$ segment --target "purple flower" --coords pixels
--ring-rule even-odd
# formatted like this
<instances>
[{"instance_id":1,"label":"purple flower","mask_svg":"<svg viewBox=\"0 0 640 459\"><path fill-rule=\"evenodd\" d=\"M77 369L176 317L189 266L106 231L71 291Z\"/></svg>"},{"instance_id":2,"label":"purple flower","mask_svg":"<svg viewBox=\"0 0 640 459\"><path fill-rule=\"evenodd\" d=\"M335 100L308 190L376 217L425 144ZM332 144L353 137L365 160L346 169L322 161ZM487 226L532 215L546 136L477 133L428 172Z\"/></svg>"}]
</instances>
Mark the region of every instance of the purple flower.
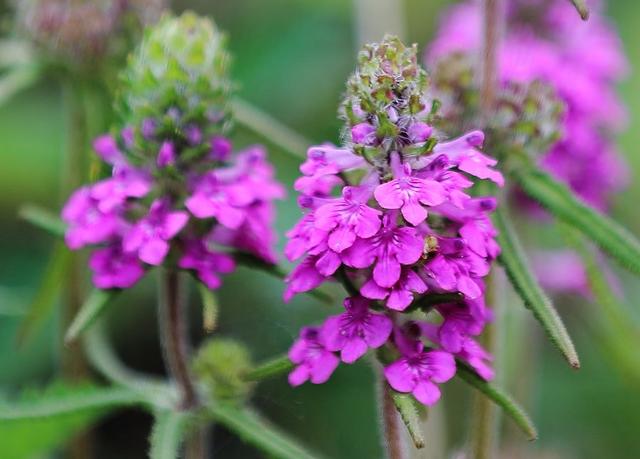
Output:
<instances>
[{"instance_id":1,"label":"purple flower","mask_svg":"<svg viewBox=\"0 0 640 459\"><path fill-rule=\"evenodd\" d=\"M373 145L376 141L376 128L370 124L365 122L356 125L351 128L351 137L353 142L357 144L369 145Z\"/></svg>"},{"instance_id":2,"label":"purple flower","mask_svg":"<svg viewBox=\"0 0 640 459\"><path fill-rule=\"evenodd\" d=\"M444 187L434 180L412 177L411 166L407 163L401 164L398 153L393 153L391 159L391 164L394 175L394 179L377 187L374 193L376 199L380 206L386 209L400 209L404 218L411 224L418 225L426 219L428 214L423 205L432 206L438 205L445 201L446 195Z\"/></svg>"},{"instance_id":3,"label":"purple flower","mask_svg":"<svg viewBox=\"0 0 640 459\"><path fill-rule=\"evenodd\" d=\"M329 317L322 326L321 332L326 349L341 352L342 361L346 363L352 363L364 355L369 348L377 348L381 346L389 339L393 326L392 321L385 315L373 313L369 310L370 301L361 297L345 298L344 305L346 311L339 315Z\"/></svg>"},{"instance_id":4,"label":"purple flower","mask_svg":"<svg viewBox=\"0 0 640 459\"><path fill-rule=\"evenodd\" d=\"M300 167L300 171L307 176L318 176L337 173L360 167L365 163L364 159L347 149L341 149L328 145L316 146L310 148L307 153L308 158Z\"/></svg>"},{"instance_id":5,"label":"purple flower","mask_svg":"<svg viewBox=\"0 0 640 459\"><path fill-rule=\"evenodd\" d=\"M104 212L100 210L100 202L92 197L91 187L83 187L74 192L63 208L62 213L62 218L69 226L65 235L65 240L70 249L77 249L90 244L96 244L104 242L116 234L120 226L120 220L117 215L111 212Z\"/></svg>"},{"instance_id":6,"label":"purple flower","mask_svg":"<svg viewBox=\"0 0 640 459\"><path fill-rule=\"evenodd\" d=\"M321 340L319 329L315 327L306 327L301 330L298 340L295 341L288 354L289 358L297 367L290 373L288 378L289 382L292 386L298 386L309 380L314 384L320 384L326 382L339 364L339 359L331 352L327 350Z\"/></svg>"},{"instance_id":7,"label":"purple flower","mask_svg":"<svg viewBox=\"0 0 640 459\"><path fill-rule=\"evenodd\" d=\"M113 177L95 183L91 188L91 197L98 201L98 208L103 212L109 212L122 205L129 198L141 198L147 195L151 189L152 184L150 176L146 173L128 166L124 166L114 170Z\"/></svg>"},{"instance_id":8,"label":"purple flower","mask_svg":"<svg viewBox=\"0 0 640 459\"><path fill-rule=\"evenodd\" d=\"M407 393L412 393L417 400L426 405L431 406L439 400L441 393L436 383L444 383L453 377L456 371L455 360L450 353L436 350L424 351L424 345L420 342L415 342L413 349L398 360L384 368L384 375L391 387L398 392Z\"/></svg>"},{"instance_id":9,"label":"purple flower","mask_svg":"<svg viewBox=\"0 0 640 459\"><path fill-rule=\"evenodd\" d=\"M235 268L235 261L230 255L209 249L205 243L200 239L190 239L185 242L183 249L183 254L177 263L179 267L195 271L199 279L210 289L216 289L220 287L221 281L219 274L227 274L232 272Z\"/></svg>"},{"instance_id":10,"label":"purple flower","mask_svg":"<svg viewBox=\"0 0 640 459\"><path fill-rule=\"evenodd\" d=\"M315 212L315 224L316 228L329 232L328 245L332 250L339 253L352 246L357 237L368 238L376 234L380 227L380 218L381 212L368 206L366 203L371 194L370 188L364 186L359 188L355 187L345 187L341 197L319 207Z\"/></svg>"},{"instance_id":11,"label":"purple flower","mask_svg":"<svg viewBox=\"0 0 640 459\"><path fill-rule=\"evenodd\" d=\"M289 261L293 261L299 258L308 251L313 249L326 242L329 232L316 228L315 223L315 217L313 212L309 212L289 231L286 234L288 241L284 250L285 255Z\"/></svg>"},{"instance_id":12,"label":"purple flower","mask_svg":"<svg viewBox=\"0 0 640 459\"><path fill-rule=\"evenodd\" d=\"M166 141L162 143L162 144L158 153L157 160L157 167L163 168L175 164L175 150L172 142Z\"/></svg>"},{"instance_id":13,"label":"purple flower","mask_svg":"<svg viewBox=\"0 0 640 459\"><path fill-rule=\"evenodd\" d=\"M434 154L438 155L443 154L455 165L462 171L481 179L487 179L491 180L500 186L504 186L504 179L501 173L491 168L497 164L497 160L483 154L477 149L484 143L484 134L480 131L474 131L452 141L438 143L434 148Z\"/></svg>"},{"instance_id":14,"label":"purple flower","mask_svg":"<svg viewBox=\"0 0 640 459\"><path fill-rule=\"evenodd\" d=\"M89 266L94 272L92 280L95 286L101 289L121 288L122 289L132 287L143 276L145 271L134 254L126 253L122 250L121 241L117 240L105 247L95 250L91 255L89 259Z\"/></svg>"},{"instance_id":15,"label":"purple flower","mask_svg":"<svg viewBox=\"0 0 640 459\"><path fill-rule=\"evenodd\" d=\"M236 229L232 229L221 225L215 227L210 236L211 240L220 244L236 248L246 252L251 253L269 263L275 263L277 258L273 251L275 235L272 229L274 210L271 202L258 202L245 209L246 215L241 226Z\"/></svg>"},{"instance_id":16,"label":"purple flower","mask_svg":"<svg viewBox=\"0 0 640 459\"><path fill-rule=\"evenodd\" d=\"M418 325L422 333L432 342L440 345L442 349L452 354L456 357L466 362L485 380L492 380L494 376L494 371L489 362L492 360L492 356L464 331L464 325L450 321L448 325L446 321L439 327L433 324L421 322Z\"/></svg>"},{"instance_id":17,"label":"purple flower","mask_svg":"<svg viewBox=\"0 0 640 459\"><path fill-rule=\"evenodd\" d=\"M426 284L410 267L402 267L400 278L392 287L386 288L380 287L372 277L361 286L360 293L366 298L380 300L386 299L386 306L391 309L399 311L405 310L414 300L414 294L423 294L429 289Z\"/></svg>"},{"instance_id":18,"label":"purple flower","mask_svg":"<svg viewBox=\"0 0 640 459\"><path fill-rule=\"evenodd\" d=\"M320 273L316 266L318 260L318 256L308 256L297 266L290 273L285 280L287 283L287 287L284 294L284 299L286 303L296 294L313 290L325 281L327 277Z\"/></svg>"},{"instance_id":19,"label":"purple flower","mask_svg":"<svg viewBox=\"0 0 640 459\"><path fill-rule=\"evenodd\" d=\"M183 211L170 211L168 201L161 199L153 202L146 217L140 220L128 231L123 240L124 251L128 253L137 253L140 260L151 265L160 265L169 251L170 246L168 241L178 234L188 221L188 214Z\"/></svg>"},{"instance_id":20,"label":"purple flower","mask_svg":"<svg viewBox=\"0 0 640 459\"><path fill-rule=\"evenodd\" d=\"M142 136L147 140L152 139L155 134L157 128L157 124L155 120L150 118L147 118L142 121L141 130Z\"/></svg>"},{"instance_id":21,"label":"purple flower","mask_svg":"<svg viewBox=\"0 0 640 459\"><path fill-rule=\"evenodd\" d=\"M198 183L192 196L185 201L185 205L190 212L197 218L209 218L214 217L223 225L235 230L240 227L246 218L246 211L242 208L248 205L253 201L253 192L245 187L236 183L228 184L222 183L218 180L215 171L204 176Z\"/></svg>"},{"instance_id":22,"label":"purple flower","mask_svg":"<svg viewBox=\"0 0 640 459\"><path fill-rule=\"evenodd\" d=\"M409 140L414 143L421 143L426 141L430 137L433 130L429 125L423 122L414 122L409 126L408 132Z\"/></svg>"},{"instance_id":23,"label":"purple flower","mask_svg":"<svg viewBox=\"0 0 640 459\"><path fill-rule=\"evenodd\" d=\"M212 159L218 161L223 161L227 160L230 155L232 150L232 146L230 141L224 137L220 136L216 136L211 139L211 148L209 156Z\"/></svg>"},{"instance_id":24,"label":"purple flower","mask_svg":"<svg viewBox=\"0 0 640 459\"><path fill-rule=\"evenodd\" d=\"M343 262L347 265L354 268L366 268L374 264L373 278L377 285L384 288L390 288L400 279L401 265L412 265L419 260L423 252L423 240L414 228L397 226L392 215L385 215L382 228L376 235L368 239L357 239L349 249L342 253Z\"/></svg>"},{"instance_id":25,"label":"purple flower","mask_svg":"<svg viewBox=\"0 0 640 459\"><path fill-rule=\"evenodd\" d=\"M202 142L202 131L198 126L194 125L186 126L185 132L185 136L189 145L192 146L196 146Z\"/></svg>"},{"instance_id":26,"label":"purple flower","mask_svg":"<svg viewBox=\"0 0 640 459\"><path fill-rule=\"evenodd\" d=\"M487 275L490 267L486 260L469 250L462 239L452 238L438 238L438 253L425 264L424 271L429 277L433 278L440 288L447 291L458 291L464 294L467 298L474 299L482 295L483 289L479 279Z\"/></svg>"},{"instance_id":27,"label":"purple flower","mask_svg":"<svg viewBox=\"0 0 640 459\"><path fill-rule=\"evenodd\" d=\"M106 134L98 137L94 140L93 147L99 157L109 164L116 165L124 164L126 162L122 153L119 148L115 139L110 135Z\"/></svg>"}]
</instances>

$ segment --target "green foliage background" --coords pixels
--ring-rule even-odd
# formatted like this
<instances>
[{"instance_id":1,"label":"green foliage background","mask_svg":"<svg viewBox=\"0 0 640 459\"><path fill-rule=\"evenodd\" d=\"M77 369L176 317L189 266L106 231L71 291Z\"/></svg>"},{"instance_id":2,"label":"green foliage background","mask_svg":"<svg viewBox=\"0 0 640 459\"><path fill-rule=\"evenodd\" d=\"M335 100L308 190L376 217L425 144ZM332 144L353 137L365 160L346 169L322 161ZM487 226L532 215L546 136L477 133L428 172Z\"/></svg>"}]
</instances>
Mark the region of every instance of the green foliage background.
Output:
<instances>
[{"instance_id":1,"label":"green foliage background","mask_svg":"<svg viewBox=\"0 0 640 459\"><path fill-rule=\"evenodd\" d=\"M178 10L188 8L211 16L230 36L230 47L234 55L233 71L242 97L265 109L313 141L337 141L339 126L335 116L344 82L355 62L356 43L352 5L348 0L245 0L223 1L192 0L176 2ZM12 396L25 386L37 386L51 379L60 356L56 342L58 317L53 313L35 337L19 350L15 344L20 315L27 306L44 268L54 240L16 218L18 205L29 201L55 209L61 199L59 182L65 128L60 90L55 81L46 81L0 107L0 395ZM589 333L586 318L593 306L570 300L561 303L560 310L581 354L582 368L578 373L569 369L529 316L520 332L508 337L512 343L508 352L509 370L514 376L510 389L528 409L540 429L540 441L528 445L520 434L506 427L506 444L520 451L504 457L637 458L640 453L640 382L612 369L610 356ZM262 384L253 401L273 422L301 438L308 445L332 458L380 457L381 451L377 437L378 418L373 401L375 385L368 365L360 363L351 367L343 365L328 384L290 389L282 378ZM241 268L227 280L220 294L220 335L235 337L247 343L257 361L285 351L301 325L324 317L330 310L309 297L300 297L286 305L281 301L282 285L268 276ZM609 10L620 31L632 65L630 77L619 89L629 108L629 129L622 135L620 146L630 164L632 182L627 192L618 198L613 215L635 233L640 234L638 203L640 196L640 76L640 41L636 40L640 23L640 3L632 0L611 0ZM162 367L155 334L154 287L150 279L120 298L110 314L113 335L120 353L131 366L160 374ZM144 454L151 418L134 409L105 419L96 432L99 458L137 458ZM433 33L437 15L446 1L405 1L409 39L423 45ZM461 446L469 417L469 391L452 384L445 396L451 447ZM214 448L217 457L263 457L220 428L216 433ZM297 163L278 149L269 149L281 180L291 186L297 171ZM278 229L282 246L284 233L299 216L293 192L279 207ZM626 291L638 319L640 283L622 273ZM193 334L201 338L196 293L193 298ZM14 432L11 443L30 442L28 429ZM238 146L258 141L239 130L235 138ZM515 302L508 307L521 310ZM4 442L0 437L0 458Z\"/></svg>"}]
</instances>

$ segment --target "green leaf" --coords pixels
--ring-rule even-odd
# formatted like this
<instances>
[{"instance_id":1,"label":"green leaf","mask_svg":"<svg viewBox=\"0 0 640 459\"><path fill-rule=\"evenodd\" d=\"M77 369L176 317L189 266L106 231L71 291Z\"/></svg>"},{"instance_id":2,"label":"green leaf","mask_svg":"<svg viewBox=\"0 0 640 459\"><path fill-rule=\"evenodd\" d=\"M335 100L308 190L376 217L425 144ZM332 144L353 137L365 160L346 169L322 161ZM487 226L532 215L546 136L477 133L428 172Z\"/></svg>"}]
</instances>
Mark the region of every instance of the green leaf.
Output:
<instances>
[{"instance_id":1,"label":"green leaf","mask_svg":"<svg viewBox=\"0 0 640 459\"><path fill-rule=\"evenodd\" d=\"M150 450L149 457L152 459L176 459L180 457L179 453L186 433L186 427L190 417L188 413L165 410L162 410L155 413L155 419L150 438Z\"/></svg>"},{"instance_id":2,"label":"green leaf","mask_svg":"<svg viewBox=\"0 0 640 459\"><path fill-rule=\"evenodd\" d=\"M58 237L64 237L66 229L66 225L58 216L47 210L35 205L25 205L19 209L19 216L26 221L39 228L42 229L51 234Z\"/></svg>"},{"instance_id":3,"label":"green leaf","mask_svg":"<svg viewBox=\"0 0 640 459\"><path fill-rule=\"evenodd\" d=\"M55 245L44 274L36 291L35 296L28 307L26 315L21 324L17 334L17 344L22 345L35 332L42 321L52 309L61 290L64 278L70 258L71 254L62 242L57 242Z\"/></svg>"},{"instance_id":4,"label":"green leaf","mask_svg":"<svg viewBox=\"0 0 640 459\"><path fill-rule=\"evenodd\" d=\"M504 267L513 287L523 301L524 305L531 310L534 316L542 326L552 342L562 353L572 367L579 368L580 364L578 356L572 341L561 319L548 296L544 292L536 280L528 264L527 257L509 221L509 217L504 208L499 208L494 213L494 222L499 233L497 240L502 250L498 260Z\"/></svg>"},{"instance_id":5,"label":"green leaf","mask_svg":"<svg viewBox=\"0 0 640 459\"><path fill-rule=\"evenodd\" d=\"M178 398L175 386L169 384L166 380L137 372L127 367L120 361L107 337L102 323L98 320L98 323L87 331L84 343L87 356L93 367L113 384L125 387L139 394L153 406L168 409L176 405Z\"/></svg>"},{"instance_id":6,"label":"green leaf","mask_svg":"<svg viewBox=\"0 0 640 459\"><path fill-rule=\"evenodd\" d=\"M536 170L519 170L514 172L516 178L525 192L531 197L536 200L551 213L565 223L580 231L623 266L636 274L640 274L640 242L624 228L606 216L600 213L581 201L564 185L556 181L547 174Z\"/></svg>"},{"instance_id":7,"label":"green leaf","mask_svg":"<svg viewBox=\"0 0 640 459\"><path fill-rule=\"evenodd\" d=\"M243 252L239 252L235 251L233 256L237 263L250 268L261 270L270 275L279 279L285 279L288 275L285 269L276 264L268 263L253 255ZM313 290L305 293L324 303L331 305L335 303L334 299L330 295L318 290Z\"/></svg>"},{"instance_id":8,"label":"green leaf","mask_svg":"<svg viewBox=\"0 0 640 459\"><path fill-rule=\"evenodd\" d=\"M69 343L73 341L96 320L110 302L116 297L120 290L108 290L94 289L81 307L78 313L74 318L65 335L65 343Z\"/></svg>"},{"instance_id":9,"label":"green leaf","mask_svg":"<svg viewBox=\"0 0 640 459\"><path fill-rule=\"evenodd\" d=\"M592 318L586 325L590 336L594 337L606 356L608 362L621 371L625 379L640 381L640 356L636 350L640 344L640 329L636 320L629 313L628 308L613 290L605 274L605 268L599 260L595 251L579 232L567 225L559 225L567 242L580 256L584 265L590 290L598 307L597 316Z\"/></svg>"},{"instance_id":10,"label":"green leaf","mask_svg":"<svg viewBox=\"0 0 640 459\"><path fill-rule=\"evenodd\" d=\"M201 295L203 310L203 327L206 332L210 333L214 331L216 327L219 310L219 307L215 293L202 283L198 281L198 289Z\"/></svg>"},{"instance_id":11,"label":"green leaf","mask_svg":"<svg viewBox=\"0 0 640 459\"><path fill-rule=\"evenodd\" d=\"M281 148L287 153L299 160L306 160L306 151L312 143L262 110L241 99L235 99L232 104L234 117L237 122L262 137L267 141Z\"/></svg>"},{"instance_id":12,"label":"green leaf","mask_svg":"<svg viewBox=\"0 0 640 459\"><path fill-rule=\"evenodd\" d=\"M589 10L584 0L570 0L578 12L582 20L586 21L589 17Z\"/></svg>"},{"instance_id":13,"label":"green leaf","mask_svg":"<svg viewBox=\"0 0 640 459\"><path fill-rule=\"evenodd\" d=\"M287 355L285 355L270 360L261 364L250 371L243 378L248 381L259 381L290 372L293 368L293 364Z\"/></svg>"},{"instance_id":14,"label":"green leaf","mask_svg":"<svg viewBox=\"0 0 640 459\"><path fill-rule=\"evenodd\" d=\"M219 402L214 405L210 406L209 410L215 420L237 434L242 439L263 451L267 454L280 459L310 459L320 457L306 450L295 441L265 420L251 409L238 407L232 404Z\"/></svg>"},{"instance_id":15,"label":"green leaf","mask_svg":"<svg viewBox=\"0 0 640 459\"><path fill-rule=\"evenodd\" d=\"M76 385L72 386L56 384L43 391L27 393L19 400L5 404L0 404L0 438L2 438L2 459L26 459L43 454L59 447L72 437L82 431L102 417L117 408L142 403L138 395L126 389L118 388L106 388L88 385Z\"/></svg>"},{"instance_id":16,"label":"green leaf","mask_svg":"<svg viewBox=\"0 0 640 459\"><path fill-rule=\"evenodd\" d=\"M38 66L32 65L25 65L11 69L0 78L0 105L4 104L8 100L23 90L34 84L40 76L41 73Z\"/></svg>"},{"instance_id":17,"label":"green leaf","mask_svg":"<svg viewBox=\"0 0 640 459\"><path fill-rule=\"evenodd\" d=\"M482 378L471 368L465 362L457 361L457 371L456 375L482 393L490 399L506 413L524 433L528 436L529 440L536 440L538 437L537 430L523 408L508 395Z\"/></svg>"},{"instance_id":18,"label":"green leaf","mask_svg":"<svg viewBox=\"0 0 640 459\"><path fill-rule=\"evenodd\" d=\"M416 448L420 449L424 447L426 443L422 431L421 423L417 408L415 399L411 395L401 393L391 390L392 399L409 433Z\"/></svg>"}]
</instances>

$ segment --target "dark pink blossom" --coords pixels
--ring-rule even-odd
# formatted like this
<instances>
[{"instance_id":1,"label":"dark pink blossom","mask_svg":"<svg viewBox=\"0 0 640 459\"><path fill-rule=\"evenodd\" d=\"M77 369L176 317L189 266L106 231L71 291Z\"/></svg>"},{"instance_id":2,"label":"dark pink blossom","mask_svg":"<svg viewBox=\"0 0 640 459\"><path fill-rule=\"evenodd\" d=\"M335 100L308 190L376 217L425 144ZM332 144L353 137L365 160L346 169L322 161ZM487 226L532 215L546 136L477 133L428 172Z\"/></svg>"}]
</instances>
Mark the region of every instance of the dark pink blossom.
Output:
<instances>
[{"instance_id":1,"label":"dark pink blossom","mask_svg":"<svg viewBox=\"0 0 640 459\"><path fill-rule=\"evenodd\" d=\"M201 281L210 289L216 289L220 287L221 283L220 274L227 274L232 272L235 268L235 261L230 255L212 250L200 239L190 239L185 241L182 255L178 262L178 266L185 269L193 270Z\"/></svg>"},{"instance_id":2,"label":"dark pink blossom","mask_svg":"<svg viewBox=\"0 0 640 459\"><path fill-rule=\"evenodd\" d=\"M425 351L423 343L417 341L412 348L402 357L384 368L384 374L387 381L394 390L404 393L412 393L417 400L426 405L430 406L436 403L441 395L440 390L436 383L443 383L449 380L454 376L456 369L455 360L450 353L437 350Z\"/></svg>"},{"instance_id":3,"label":"dark pink blossom","mask_svg":"<svg viewBox=\"0 0 640 459\"><path fill-rule=\"evenodd\" d=\"M386 306L391 309L399 311L403 311L413 302L415 294L424 294L429 288L422 278L415 273L412 268L403 266L399 280L391 287L385 288L378 285L372 277L361 286L360 293L366 298L378 300L386 300Z\"/></svg>"},{"instance_id":4,"label":"dark pink blossom","mask_svg":"<svg viewBox=\"0 0 640 459\"><path fill-rule=\"evenodd\" d=\"M166 141L162 143L158 153L157 160L157 167L162 168L175 164L176 158L173 143L169 141Z\"/></svg>"},{"instance_id":5,"label":"dark pink blossom","mask_svg":"<svg viewBox=\"0 0 640 459\"><path fill-rule=\"evenodd\" d=\"M504 186L504 178L500 172L492 168L497 164L497 160L481 153L478 149L484 143L484 134L480 131L474 131L452 141L438 143L433 150L436 155L445 155L449 161L462 171L481 179L488 179L494 182L500 186Z\"/></svg>"},{"instance_id":6,"label":"dark pink blossom","mask_svg":"<svg viewBox=\"0 0 640 459\"><path fill-rule=\"evenodd\" d=\"M123 248L126 253L137 253L140 260L151 265L157 265L161 264L168 252L170 247L169 241L185 226L189 218L187 213L183 211L172 211L167 200L157 200L152 203L148 214L134 225L126 234L123 239Z\"/></svg>"},{"instance_id":7,"label":"dark pink blossom","mask_svg":"<svg viewBox=\"0 0 640 459\"><path fill-rule=\"evenodd\" d=\"M344 187L342 197L321 206L314 212L316 228L329 232L328 245L332 250L339 253L352 246L357 237L368 238L377 233L381 225L380 218L381 212L368 206L366 203L371 194L371 190L366 187Z\"/></svg>"},{"instance_id":8,"label":"dark pink blossom","mask_svg":"<svg viewBox=\"0 0 640 459\"><path fill-rule=\"evenodd\" d=\"M83 187L74 192L62 210L62 219L69 225L65 235L65 240L68 246L72 249L78 249L87 245L101 243L106 241L116 234L120 226L120 220L117 215L111 212L104 212L100 210L100 201L92 197L91 187Z\"/></svg>"},{"instance_id":9,"label":"dark pink blossom","mask_svg":"<svg viewBox=\"0 0 640 459\"><path fill-rule=\"evenodd\" d=\"M373 265L373 279L380 286L384 288L392 287L400 279L401 265L410 265L416 263L423 254L423 240L414 228L397 226L392 215L386 215L383 220L383 225L376 235L367 239L357 239L350 248L342 254L343 263L354 268L366 268Z\"/></svg>"},{"instance_id":10,"label":"dark pink blossom","mask_svg":"<svg viewBox=\"0 0 640 459\"><path fill-rule=\"evenodd\" d=\"M123 205L128 198L142 198L148 194L152 186L152 181L150 175L140 170L125 166L115 169L111 178L105 179L95 183L91 187L91 197L98 201L98 208L103 212L108 212L112 211L117 207Z\"/></svg>"},{"instance_id":11,"label":"dark pink blossom","mask_svg":"<svg viewBox=\"0 0 640 459\"><path fill-rule=\"evenodd\" d=\"M413 177L411 166L406 163L402 165L398 154L394 153L391 157L391 166L395 179L377 186L374 195L381 208L390 209L400 209L404 218L413 225L417 225L423 222L427 217L428 213L424 206L435 206L444 202L446 198L445 188L435 180Z\"/></svg>"},{"instance_id":12,"label":"dark pink blossom","mask_svg":"<svg viewBox=\"0 0 640 459\"><path fill-rule=\"evenodd\" d=\"M321 330L326 349L333 351L340 351L342 361L346 363L353 363L365 354L369 348L377 348L381 346L389 339L393 326L392 322L386 315L370 312L368 300L361 297L352 297L344 300L345 312L339 315L329 317L324 323Z\"/></svg>"},{"instance_id":13,"label":"dark pink blossom","mask_svg":"<svg viewBox=\"0 0 640 459\"><path fill-rule=\"evenodd\" d=\"M314 384L320 384L326 382L339 364L339 360L332 352L328 351L321 340L321 335L319 329L315 327L305 327L301 331L298 339L291 348L288 354L289 358L297 367L288 375L289 383L293 386L298 386L309 380Z\"/></svg>"},{"instance_id":14,"label":"dark pink blossom","mask_svg":"<svg viewBox=\"0 0 640 459\"><path fill-rule=\"evenodd\" d=\"M106 247L98 249L92 253L89 259L89 266L93 272L93 282L95 286L101 289L111 289L118 288L123 289L132 287L143 276L145 271L135 254L127 253L123 251L119 240L115 240Z\"/></svg>"}]
</instances>

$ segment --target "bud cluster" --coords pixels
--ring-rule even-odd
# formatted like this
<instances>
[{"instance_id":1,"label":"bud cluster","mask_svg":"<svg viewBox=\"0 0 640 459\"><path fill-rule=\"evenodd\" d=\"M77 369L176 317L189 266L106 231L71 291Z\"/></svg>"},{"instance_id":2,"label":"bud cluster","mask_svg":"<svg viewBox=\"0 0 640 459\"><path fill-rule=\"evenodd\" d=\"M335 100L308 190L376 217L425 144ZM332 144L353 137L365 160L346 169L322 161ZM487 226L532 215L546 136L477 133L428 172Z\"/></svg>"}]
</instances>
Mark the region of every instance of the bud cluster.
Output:
<instances>
[{"instance_id":1,"label":"bud cluster","mask_svg":"<svg viewBox=\"0 0 640 459\"><path fill-rule=\"evenodd\" d=\"M109 52L114 42L114 37L122 37L131 17L139 26L155 22L165 7L165 0L97 0L81 1L59 0L34 0L21 2L17 5L26 31L36 44L48 51L77 62L93 61Z\"/></svg>"},{"instance_id":2,"label":"bud cluster","mask_svg":"<svg viewBox=\"0 0 640 459\"><path fill-rule=\"evenodd\" d=\"M542 132L545 138L543 143L531 143L530 151L538 150L538 161L543 168L570 186L583 200L602 210L606 209L613 193L619 190L626 180L625 167L611 137L624 125L625 115L623 105L615 93L615 84L626 72L627 64L619 38L614 29L604 19L599 2L592 2L590 20L581 21L570 3L547 0L513 0L507 7L507 28L498 53L498 65L503 93L499 98L506 100L513 98L513 92L526 95L524 102L535 101L540 114L532 125L535 131ZM428 66L435 69L435 80L445 80L450 85L455 76L461 79L459 85L468 87L475 82L468 76L478 74L482 25L481 3L470 0L452 7L443 17L438 33L427 54ZM444 90L443 103L445 113L468 110L462 105L469 101L457 97L447 98L445 93L451 89L436 82L436 90ZM563 116L559 120L548 90L541 91L542 84L550 87L565 107ZM449 73L452 66L460 65L460 53L466 57L463 67L466 71L453 75ZM557 137L544 135L556 130L562 134ZM538 140L533 133L526 141ZM500 125L504 131L510 128L506 125ZM558 129L552 126L558 120ZM444 70L445 76L438 76Z\"/></svg>"},{"instance_id":3,"label":"bud cluster","mask_svg":"<svg viewBox=\"0 0 640 459\"><path fill-rule=\"evenodd\" d=\"M536 159L560 139L562 118L564 111L564 104L559 100L552 87L540 80L535 80L528 84L509 81L503 83L496 95L494 114L487 120L486 131L491 142L490 147L495 156L504 164L520 153ZM462 53L452 53L438 60L433 70L433 92L442 106L434 124L443 131L451 135L460 135L461 126L468 126L478 118L480 97L480 91L475 77L473 63L470 57Z\"/></svg>"}]
</instances>

